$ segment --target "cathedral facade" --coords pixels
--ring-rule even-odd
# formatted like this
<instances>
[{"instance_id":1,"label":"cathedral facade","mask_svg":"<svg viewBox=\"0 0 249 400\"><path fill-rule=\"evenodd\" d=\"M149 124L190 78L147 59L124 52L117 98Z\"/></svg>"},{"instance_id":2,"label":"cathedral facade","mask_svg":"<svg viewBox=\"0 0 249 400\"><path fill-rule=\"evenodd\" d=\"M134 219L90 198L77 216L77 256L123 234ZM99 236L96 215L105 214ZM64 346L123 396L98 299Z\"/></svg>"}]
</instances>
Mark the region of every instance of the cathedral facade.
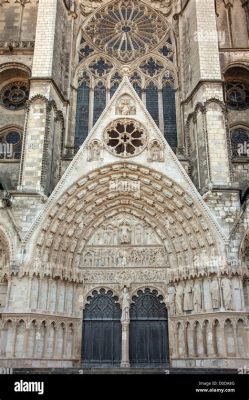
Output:
<instances>
[{"instance_id":1,"label":"cathedral facade","mask_svg":"<svg viewBox=\"0 0 249 400\"><path fill-rule=\"evenodd\" d=\"M0 0L0 366L23 368L133 367L208 368L238 368L249 365L249 54L249 0Z\"/></svg>"}]
</instances>

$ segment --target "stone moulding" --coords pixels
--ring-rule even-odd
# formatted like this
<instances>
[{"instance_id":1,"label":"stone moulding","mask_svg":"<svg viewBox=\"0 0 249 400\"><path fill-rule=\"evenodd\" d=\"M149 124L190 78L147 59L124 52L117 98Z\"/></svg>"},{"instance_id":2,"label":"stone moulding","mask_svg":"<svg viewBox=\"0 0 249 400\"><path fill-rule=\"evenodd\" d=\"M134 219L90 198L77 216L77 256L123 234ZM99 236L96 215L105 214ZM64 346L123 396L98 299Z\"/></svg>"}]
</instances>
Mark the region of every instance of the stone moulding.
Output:
<instances>
[{"instance_id":1,"label":"stone moulding","mask_svg":"<svg viewBox=\"0 0 249 400\"><path fill-rule=\"evenodd\" d=\"M33 50L35 42L33 41L0 41L0 49L14 50L18 50L29 49Z\"/></svg>"},{"instance_id":2,"label":"stone moulding","mask_svg":"<svg viewBox=\"0 0 249 400\"><path fill-rule=\"evenodd\" d=\"M79 4L79 8L81 13L83 17L87 17L94 12L99 8L105 4L112 3L112 0L80 0ZM152 7L166 16L168 16L171 14L173 7L173 0L143 0L143 4L144 3ZM65 1L63 2L70 3L68 2L70 1ZM73 3L73 1L70 2ZM69 3L68 5L69 8Z\"/></svg>"}]
</instances>

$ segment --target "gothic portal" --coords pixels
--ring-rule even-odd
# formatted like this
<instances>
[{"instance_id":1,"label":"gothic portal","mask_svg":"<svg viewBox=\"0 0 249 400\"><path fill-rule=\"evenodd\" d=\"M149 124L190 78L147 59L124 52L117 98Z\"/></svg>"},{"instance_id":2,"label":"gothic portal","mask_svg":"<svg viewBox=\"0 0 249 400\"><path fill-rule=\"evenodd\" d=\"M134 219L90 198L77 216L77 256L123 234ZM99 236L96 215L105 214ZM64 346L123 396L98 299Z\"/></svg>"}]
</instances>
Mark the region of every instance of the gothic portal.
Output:
<instances>
[{"instance_id":1,"label":"gothic portal","mask_svg":"<svg viewBox=\"0 0 249 400\"><path fill-rule=\"evenodd\" d=\"M249 125L249 0L219 0L0 0L0 366L24 368L71 368L75 367L124 368L238 368L249 364Z\"/></svg>"}]
</instances>

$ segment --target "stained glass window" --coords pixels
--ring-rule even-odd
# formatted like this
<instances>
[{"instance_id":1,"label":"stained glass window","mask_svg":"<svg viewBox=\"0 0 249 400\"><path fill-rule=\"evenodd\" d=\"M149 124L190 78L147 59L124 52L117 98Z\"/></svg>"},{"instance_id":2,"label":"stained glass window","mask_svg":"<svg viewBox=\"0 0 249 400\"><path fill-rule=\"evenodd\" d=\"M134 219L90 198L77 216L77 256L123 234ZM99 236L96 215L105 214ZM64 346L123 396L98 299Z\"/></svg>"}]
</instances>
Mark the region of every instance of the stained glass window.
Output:
<instances>
[{"instance_id":1,"label":"stained glass window","mask_svg":"<svg viewBox=\"0 0 249 400\"><path fill-rule=\"evenodd\" d=\"M17 160L21 158L22 142L22 137L21 132L17 130L14 128L10 128L3 131L5 132L0 133L0 159L13 160Z\"/></svg>"},{"instance_id":2,"label":"stained glass window","mask_svg":"<svg viewBox=\"0 0 249 400\"><path fill-rule=\"evenodd\" d=\"M101 57L97 60L94 61L89 67L91 71L94 74L100 77L101 77L107 74L112 68L113 67L111 63Z\"/></svg>"},{"instance_id":3,"label":"stained glass window","mask_svg":"<svg viewBox=\"0 0 249 400\"><path fill-rule=\"evenodd\" d=\"M146 90L146 105L148 110L158 126L159 126L159 118L158 99L158 90L156 86L152 81L147 87Z\"/></svg>"},{"instance_id":4,"label":"stained glass window","mask_svg":"<svg viewBox=\"0 0 249 400\"><path fill-rule=\"evenodd\" d=\"M95 46L120 60L124 62L128 62L133 60L140 56L144 55L158 45L168 32L168 28L163 18L151 8L137 0L118 0L113 3L108 5L93 15L86 26L86 32L91 39Z\"/></svg>"},{"instance_id":5,"label":"stained glass window","mask_svg":"<svg viewBox=\"0 0 249 400\"><path fill-rule=\"evenodd\" d=\"M103 83L104 82L98 82L94 89L94 111L93 116L94 114L93 123L95 124L103 111L106 105L106 89Z\"/></svg>"},{"instance_id":6,"label":"stained glass window","mask_svg":"<svg viewBox=\"0 0 249 400\"><path fill-rule=\"evenodd\" d=\"M135 90L139 96L140 98L142 94L142 82L141 78L137 72L133 72L135 73L131 76L130 80Z\"/></svg>"},{"instance_id":7,"label":"stained glass window","mask_svg":"<svg viewBox=\"0 0 249 400\"><path fill-rule=\"evenodd\" d=\"M111 81L111 87L110 91L111 97L113 96L119 86L120 82L121 82L122 78L118 72L117 72L112 76Z\"/></svg>"},{"instance_id":8,"label":"stained glass window","mask_svg":"<svg viewBox=\"0 0 249 400\"><path fill-rule=\"evenodd\" d=\"M226 85L226 94L227 104L230 109L239 110L243 110L249 108L249 85L245 83L237 81L233 81L235 82L228 82Z\"/></svg>"},{"instance_id":9,"label":"stained glass window","mask_svg":"<svg viewBox=\"0 0 249 400\"><path fill-rule=\"evenodd\" d=\"M90 79L89 85L84 85L78 92L78 104L84 102L86 108L81 110L81 117L77 116L76 143L82 143L91 127L95 124L106 106L106 100L116 92L123 78L123 74L127 74L136 92L145 102L147 108L156 123L164 132L169 144L175 148L177 144L176 127L175 92L166 84L172 85L173 79L169 73L168 78L166 73L172 63L175 53L169 26L164 17L147 4L138 0L115 0L104 5L87 19L82 28L79 49L80 60L84 60L84 67ZM77 115L80 114L80 104L77 108ZM163 89L161 89L161 79L163 75ZM159 103L162 107L159 111ZM84 122L82 112L84 112Z\"/></svg>"},{"instance_id":10,"label":"stained glass window","mask_svg":"<svg viewBox=\"0 0 249 400\"><path fill-rule=\"evenodd\" d=\"M89 85L85 80L80 86L78 89L77 101L76 124L75 146L77 150L79 148L86 138L88 134L89 124L89 102L90 90Z\"/></svg>"},{"instance_id":11,"label":"stained glass window","mask_svg":"<svg viewBox=\"0 0 249 400\"><path fill-rule=\"evenodd\" d=\"M4 106L6 108L13 111L18 110L24 108L26 102L29 96L29 87L28 83L24 82L13 82L2 89L0 93L0 104Z\"/></svg>"},{"instance_id":12,"label":"stained glass window","mask_svg":"<svg viewBox=\"0 0 249 400\"><path fill-rule=\"evenodd\" d=\"M237 128L232 129L231 134L232 154L234 158L243 157L249 157L249 129L239 127Z\"/></svg>"},{"instance_id":13,"label":"stained glass window","mask_svg":"<svg viewBox=\"0 0 249 400\"><path fill-rule=\"evenodd\" d=\"M146 133L143 127L138 122L131 120L120 120L114 122L110 125L105 133L105 142L107 147L110 152L116 155L123 157L127 157L136 155L140 153L145 147L147 138Z\"/></svg>"},{"instance_id":14,"label":"stained glass window","mask_svg":"<svg viewBox=\"0 0 249 400\"><path fill-rule=\"evenodd\" d=\"M174 149L177 147L177 137L176 114L175 91L170 84L163 86L162 94L163 100L163 106L164 128L164 134L166 139L170 146Z\"/></svg>"},{"instance_id":15,"label":"stained glass window","mask_svg":"<svg viewBox=\"0 0 249 400\"><path fill-rule=\"evenodd\" d=\"M140 65L140 67L143 71L146 74L152 77L157 75L163 70L163 66L160 62L156 60L151 57Z\"/></svg>"}]
</instances>

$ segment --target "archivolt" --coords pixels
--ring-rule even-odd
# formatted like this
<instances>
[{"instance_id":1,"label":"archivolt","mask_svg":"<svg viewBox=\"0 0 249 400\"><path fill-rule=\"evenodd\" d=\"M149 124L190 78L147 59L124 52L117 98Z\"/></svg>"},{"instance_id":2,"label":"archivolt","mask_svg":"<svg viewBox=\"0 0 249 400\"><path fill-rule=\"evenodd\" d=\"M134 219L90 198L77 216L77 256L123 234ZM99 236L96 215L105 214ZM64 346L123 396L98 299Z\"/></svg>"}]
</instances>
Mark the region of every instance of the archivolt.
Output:
<instances>
[{"instance_id":1,"label":"archivolt","mask_svg":"<svg viewBox=\"0 0 249 400\"><path fill-rule=\"evenodd\" d=\"M126 212L145 221L154 228L161 239L169 258L169 266L192 265L195 256L202 254L217 256L221 254L221 247L219 248L220 237L200 204L174 182L161 174L152 170L129 163L119 163L94 171L71 186L55 204L45 214L36 245L37 252L42 255L44 262L49 262L55 265L71 268L77 268L84 247L95 230L105 221L121 212ZM110 191L110 183L117 180L126 180L140 182L140 195L135 197L133 192L122 193Z\"/></svg>"}]
</instances>

